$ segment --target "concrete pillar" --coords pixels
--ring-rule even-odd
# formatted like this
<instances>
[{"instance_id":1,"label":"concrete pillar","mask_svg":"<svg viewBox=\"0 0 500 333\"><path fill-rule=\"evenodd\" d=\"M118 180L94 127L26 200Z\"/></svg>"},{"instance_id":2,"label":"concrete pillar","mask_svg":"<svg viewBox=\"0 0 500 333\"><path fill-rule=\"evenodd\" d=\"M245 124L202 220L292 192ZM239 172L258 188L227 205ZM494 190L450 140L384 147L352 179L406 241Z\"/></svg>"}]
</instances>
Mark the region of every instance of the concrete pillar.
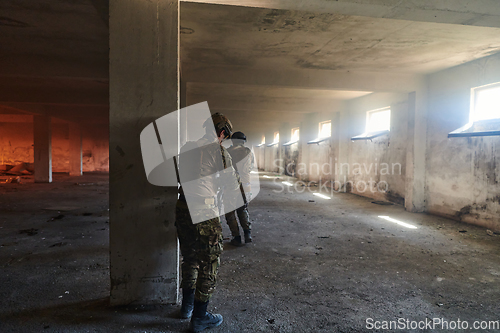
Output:
<instances>
[{"instance_id":1,"label":"concrete pillar","mask_svg":"<svg viewBox=\"0 0 500 333\"><path fill-rule=\"evenodd\" d=\"M331 166L332 174L330 180L334 182L338 180L338 175L336 171L336 165L338 164L340 148L340 112L333 112L331 117L332 127L332 131L330 141L330 160L332 164Z\"/></svg>"},{"instance_id":2,"label":"concrete pillar","mask_svg":"<svg viewBox=\"0 0 500 333\"><path fill-rule=\"evenodd\" d=\"M188 133L187 129L188 119L186 118L187 114L185 113L181 113L179 121L179 133L180 147L184 146L188 140ZM180 84L180 107L184 109L187 105L187 83L181 79Z\"/></svg>"},{"instance_id":3,"label":"concrete pillar","mask_svg":"<svg viewBox=\"0 0 500 333\"><path fill-rule=\"evenodd\" d=\"M126 0L110 0L110 155L110 251L111 305L135 303L173 303L178 301L178 275L179 256L175 225L175 207L177 196L177 187L157 187L148 183L143 165L140 143L140 132L157 118L179 109L179 70L178 65L179 21L179 0L146 1ZM178 150L178 142L168 142L172 145Z\"/></svg>"},{"instance_id":4,"label":"concrete pillar","mask_svg":"<svg viewBox=\"0 0 500 333\"><path fill-rule=\"evenodd\" d=\"M406 182L405 205L406 210L412 212L424 212L426 209L426 188L425 184L426 164L427 132L427 90L425 86L417 91L409 93L408 100L408 120L407 143L406 170Z\"/></svg>"},{"instance_id":5,"label":"concrete pillar","mask_svg":"<svg viewBox=\"0 0 500 333\"><path fill-rule=\"evenodd\" d=\"M181 79L180 84L180 106L181 108L185 108L187 105L187 82Z\"/></svg>"},{"instance_id":6,"label":"concrete pillar","mask_svg":"<svg viewBox=\"0 0 500 333\"><path fill-rule=\"evenodd\" d=\"M284 144L282 143L287 143L291 138L291 128L289 123L285 122L280 125L279 132L280 137L279 148L279 170L280 174L284 174L285 172L285 163L286 155L285 151L286 147L282 145Z\"/></svg>"},{"instance_id":7,"label":"concrete pillar","mask_svg":"<svg viewBox=\"0 0 500 333\"><path fill-rule=\"evenodd\" d=\"M272 143L273 143L274 139L274 134L275 130L274 128L272 129L268 129L265 133L265 141L266 141L264 146L264 159L265 171L269 172L273 172L274 168L274 158L273 153L274 147L272 146L267 146Z\"/></svg>"},{"instance_id":8,"label":"concrete pillar","mask_svg":"<svg viewBox=\"0 0 500 333\"><path fill-rule=\"evenodd\" d=\"M301 179L309 181L311 167L310 166L311 161L313 156L311 156L311 144L308 144L309 141L316 139L319 135L319 128L318 113L309 113L305 115L304 121L301 124L300 133L302 140L301 162L306 167L302 171L302 175Z\"/></svg>"},{"instance_id":9,"label":"concrete pillar","mask_svg":"<svg viewBox=\"0 0 500 333\"><path fill-rule=\"evenodd\" d=\"M34 176L35 182L43 182L48 183L52 182L52 165L51 142L51 117L44 115L35 115L34 119Z\"/></svg>"},{"instance_id":10,"label":"concrete pillar","mask_svg":"<svg viewBox=\"0 0 500 333\"><path fill-rule=\"evenodd\" d=\"M299 150L298 165L296 177L304 181L307 177L306 173L306 168L302 166L307 165L308 157L308 147L307 142L310 138L308 131L308 118L309 114L306 114L300 124L299 129L299 134L300 136L298 144L299 146Z\"/></svg>"},{"instance_id":11,"label":"concrete pillar","mask_svg":"<svg viewBox=\"0 0 500 333\"><path fill-rule=\"evenodd\" d=\"M69 176L82 176L82 137L81 130L79 125L75 123L69 123Z\"/></svg>"},{"instance_id":12,"label":"concrete pillar","mask_svg":"<svg viewBox=\"0 0 500 333\"><path fill-rule=\"evenodd\" d=\"M338 148L338 155L336 161L336 166L335 171L336 175L335 179L336 183L335 185L339 187L335 190L348 190L344 187L349 180L349 175L351 167L349 164L349 156L351 140L350 139L351 135L350 128L349 115L349 111L346 106L346 109L340 112L338 116L338 120L339 124L338 129Z\"/></svg>"}]
</instances>

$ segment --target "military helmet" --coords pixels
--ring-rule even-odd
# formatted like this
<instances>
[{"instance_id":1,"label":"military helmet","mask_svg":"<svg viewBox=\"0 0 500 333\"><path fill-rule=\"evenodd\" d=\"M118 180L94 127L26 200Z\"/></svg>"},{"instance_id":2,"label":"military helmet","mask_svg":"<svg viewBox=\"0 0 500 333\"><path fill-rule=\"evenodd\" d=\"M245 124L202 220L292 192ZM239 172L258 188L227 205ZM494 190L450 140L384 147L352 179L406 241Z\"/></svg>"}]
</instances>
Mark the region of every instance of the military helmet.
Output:
<instances>
[{"instance_id":1,"label":"military helmet","mask_svg":"<svg viewBox=\"0 0 500 333\"><path fill-rule=\"evenodd\" d=\"M205 121L204 126L205 128L207 125L208 121L212 121L214 125L217 135L218 137L224 129L225 133L225 139L230 138L232 134L232 125L228 118L222 114L220 113L215 113L210 118Z\"/></svg>"},{"instance_id":2,"label":"military helmet","mask_svg":"<svg viewBox=\"0 0 500 333\"><path fill-rule=\"evenodd\" d=\"M246 137L244 133L240 131L236 132L234 132L231 137L232 140L241 140L246 141Z\"/></svg>"}]
</instances>

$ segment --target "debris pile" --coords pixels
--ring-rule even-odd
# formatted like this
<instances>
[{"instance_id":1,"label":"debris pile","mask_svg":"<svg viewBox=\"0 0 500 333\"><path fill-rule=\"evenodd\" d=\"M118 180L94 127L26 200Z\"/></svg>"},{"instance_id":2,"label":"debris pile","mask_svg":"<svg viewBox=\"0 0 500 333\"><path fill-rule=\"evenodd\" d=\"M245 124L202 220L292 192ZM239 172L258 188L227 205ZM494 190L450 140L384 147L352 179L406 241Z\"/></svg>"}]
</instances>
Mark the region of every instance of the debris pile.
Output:
<instances>
[{"instance_id":1,"label":"debris pile","mask_svg":"<svg viewBox=\"0 0 500 333\"><path fill-rule=\"evenodd\" d=\"M1 165L0 168L0 174L9 175L19 176L22 175L32 175L34 172L34 165L35 164L31 163L22 162L18 164L14 166L15 165Z\"/></svg>"},{"instance_id":2,"label":"debris pile","mask_svg":"<svg viewBox=\"0 0 500 333\"><path fill-rule=\"evenodd\" d=\"M22 162L16 165L10 165L6 164L0 165L0 176L15 176L13 177L3 177L0 179L0 183L21 183L21 176L34 175L34 165L35 164L31 163Z\"/></svg>"}]
</instances>

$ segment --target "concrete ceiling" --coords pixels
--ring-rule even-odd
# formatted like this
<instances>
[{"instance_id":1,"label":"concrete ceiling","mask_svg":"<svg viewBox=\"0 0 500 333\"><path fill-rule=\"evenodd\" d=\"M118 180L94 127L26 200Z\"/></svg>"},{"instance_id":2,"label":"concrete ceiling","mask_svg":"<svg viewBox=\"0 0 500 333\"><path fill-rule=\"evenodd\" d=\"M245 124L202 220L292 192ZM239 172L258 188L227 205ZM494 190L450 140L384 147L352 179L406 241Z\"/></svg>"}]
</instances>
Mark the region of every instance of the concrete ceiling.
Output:
<instances>
[{"instance_id":1,"label":"concrete ceiling","mask_svg":"<svg viewBox=\"0 0 500 333\"><path fill-rule=\"evenodd\" d=\"M262 0L234 1L215 0L211 1L186 1L181 4L181 55L183 79L188 82L188 105L208 100L211 110L230 114L242 131L253 132L277 129L283 121L298 122L297 113L326 112L339 110L340 103L376 91L413 91L427 74L500 52L500 28L475 26L485 14L483 8L474 8L465 16L458 15L461 9L454 10L435 3L426 13L439 11L440 19L431 20L416 9L410 10L399 1L328 1L320 0L296 1ZM466 17L470 25L448 24L462 22ZM254 124L256 117L263 117L264 121ZM271 113L282 114L275 117L267 116Z\"/></svg>"},{"instance_id":2,"label":"concrete ceiling","mask_svg":"<svg viewBox=\"0 0 500 333\"><path fill-rule=\"evenodd\" d=\"M187 67L191 64L202 64L206 66L233 66L281 69L309 69L376 72L400 72L420 74L426 74L500 52L500 28L492 28L366 17L324 13L188 3L183 3L181 9L181 41L183 62Z\"/></svg>"},{"instance_id":3,"label":"concrete ceiling","mask_svg":"<svg viewBox=\"0 0 500 333\"><path fill-rule=\"evenodd\" d=\"M500 7L497 0L421 0L415 1L383 0L289 0L182 0L186 2L206 3L228 5L291 10L299 10L320 13L332 13L380 18L388 18L415 21L491 27L500 28Z\"/></svg>"},{"instance_id":4,"label":"concrete ceiling","mask_svg":"<svg viewBox=\"0 0 500 333\"><path fill-rule=\"evenodd\" d=\"M374 91L411 91L424 74L453 66L500 51L500 9L495 0L414 1L374 0L333 1L327 0L216 0L181 2L181 46L182 76L188 87L188 101L208 100L214 109L251 118L248 123L258 123L261 116L276 125L281 121L283 112L297 115L318 110L328 110L329 107ZM22 110L33 113L46 112L68 120L85 121L85 115L92 115L90 122L107 121L108 91L108 0L1 0L0 5L0 104L11 106L10 110Z\"/></svg>"},{"instance_id":5,"label":"concrete ceiling","mask_svg":"<svg viewBox=\"0 0 500 333\"><path fill-rule=\"evenodd\" d=\"M64 77L108 79L108 29L95 8L89 0L1 0L0 5L0 65L2 69L1 76L11 75L33 77Z\"/></svg>"},{"instance_id":6,"label":"concrete ceiling","mask_svg":"<svg viewBox=\"0 0 500 333\"><path fill-rule=\"evenodd\" d=\"M0 75L0 105L15 105L15 108L4 109L32 114L43 113L52 115L61 119L86 123L107 122L109 105L108 90L108 27L90 0L1 0L0 5Z\"/></svg>"},{"instance_id":7,"label":"concrete ceiling","mask_svg":"<svg viewBox=\"0 0 500 333\"><path fill-rule=\"evenodd\" d=\"M366 95L372 92L354 91L329 90L293 88L274 86L236 85L238 84L210 84L209 86L201 83L188 83L187 89L189 101L194 104L208 100L211 110L250 110L271 111L291 113L308 113L312 112L311 106L325 105L325 112L332 103L340 102Z\"/></svg>"}]
</instances>

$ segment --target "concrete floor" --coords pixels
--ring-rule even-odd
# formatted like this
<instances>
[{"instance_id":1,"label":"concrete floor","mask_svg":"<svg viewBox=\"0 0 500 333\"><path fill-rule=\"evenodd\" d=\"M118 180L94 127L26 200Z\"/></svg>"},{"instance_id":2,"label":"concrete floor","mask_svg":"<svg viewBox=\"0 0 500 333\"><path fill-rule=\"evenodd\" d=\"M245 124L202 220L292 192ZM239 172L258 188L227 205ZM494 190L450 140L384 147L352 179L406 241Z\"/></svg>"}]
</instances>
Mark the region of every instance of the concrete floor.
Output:
<instances>
[{"instance_id":1,"label":"concrete floor","mask_svg":"<svg viewBox=\"0 0 500 333\"><path fill-rule=\"evenodd\" d=\"M468 321L469 327L476 321L498 321L498 300L500 296L500 236L488 235L485 229L423 214L409 214L400 206L382 206L371 203L369 199L348 194L334 194L330 201L311 195L316 188L297 187L305 193L279 192L282 179L274 183L272 179L261 178L261 192L249 207L253 225L254 243L238 248L226 244L219 275L218 287L209 308L224 315L224 323L212 332L366 332L366 320L389 321L402 318L418 322L439 317L448 321ZM25 179L23 184L0 184L0 332L185 332L189 322L175 319L179 305L150 306L132 305L110 309L107 305L109 291L108 218L108 176L103 174L88 174L78 178L56 173L53 184L34 184ZM415 225L418 229L412 229L381 219L380 214ZM229 230L224 222L224 234L229 242Z\"/></svg>"}]
</instances>

